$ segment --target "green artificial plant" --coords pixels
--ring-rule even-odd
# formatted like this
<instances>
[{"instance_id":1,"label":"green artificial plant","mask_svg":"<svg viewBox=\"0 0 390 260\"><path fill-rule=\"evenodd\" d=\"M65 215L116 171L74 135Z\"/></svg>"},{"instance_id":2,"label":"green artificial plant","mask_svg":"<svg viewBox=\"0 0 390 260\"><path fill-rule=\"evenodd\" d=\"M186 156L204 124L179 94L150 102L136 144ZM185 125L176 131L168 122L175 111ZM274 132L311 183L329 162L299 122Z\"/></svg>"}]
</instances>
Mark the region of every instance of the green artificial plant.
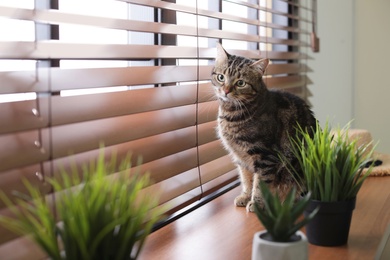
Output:
<instances>
[{"instance_id":1,"label":"green artificial plant","mask_svg":"<svg viewBox=\"0 0 390 260\"><path fill-rule=\"evenodd\" d=\"M266 229L270 239L275 242L292 242L296 232L309 222L314 217L318 210L319 209L314 210L311 214L304 218L302 215L309 202L311 194L308 193L298 201L295 201L296 195L296 188L294 187L290 190L285 200L282 202L277 193L273 195L265 183L261 181L259 185L264 201L264 209L261 208L259 204L255 203L255 214Z\"/></svg>"},{"instance_id":2,"label":"green artificial plant","mask_svg":"<svg viewBox=\"0 0 390 260\"><path fill-rule=\"evenodd\" d=\"M9 217L0 215L0 224L14 232L23 235L29 235L47 254L52 260L63 259L82 260L103 259L136 259L141 251L147 236L151 231L153 226L161 217L161 212L157 210L150 210L158 205L158 196L145 194L141 194L141 190L150 184L148 174L130 173L129 158L123 161L120 172L114 174L116 162L115 156L107 163L102 152L97 160L84 167L81 179L78 171L74 170L70 173L63 171L58 179L53 178L46 180L52 185L55 196L55 210L53 210L53 200L49 199L54 195L42 194L39 189L24 181L25 186L28 190L30 199L26 201L25 196L16 198L16 205L1 191L0 196L15 216Z\"/></svg>"},{"instance_id":3,"label":"green artificial plant","mask_svg":"<svg viewBox=\"0 0 390 260\"><path fill-rule=\"evenodd\" d=\"M364 174L364 167L370 164L370 158L373 150L368 151L370 144L366 144L358 147L357 140L349 140L348 135L349 123L343 128L332 131L327 121L325 127L321 128L318 123L314 132L298 127L296 136L290 137L293 155L298 159L301 173L297 172L297 168L290 166L294 176L300 176L297 180L303 191L310 191L312 194L312 199L326 202L337 201L344 201L352 199L356 196L364 181L369 175L372 169L372 165Z\"/></svg>"}]
</instances>

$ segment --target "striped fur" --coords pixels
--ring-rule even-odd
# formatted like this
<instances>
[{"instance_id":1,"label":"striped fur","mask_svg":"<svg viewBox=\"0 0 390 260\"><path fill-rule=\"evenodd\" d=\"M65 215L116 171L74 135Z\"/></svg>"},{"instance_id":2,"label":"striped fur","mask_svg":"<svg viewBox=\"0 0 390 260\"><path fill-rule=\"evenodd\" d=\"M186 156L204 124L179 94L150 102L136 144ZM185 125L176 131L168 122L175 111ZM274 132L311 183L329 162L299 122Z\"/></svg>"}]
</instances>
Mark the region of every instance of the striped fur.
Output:
<instances>
[{"instance_id":1,"label":"striped fur","mask_svg":"<svg viewBox=\"0 0 390 260\"><path fill-rule=\"evenodd\" d=\"M268 64L268 60L255 61L242 57L229 54L218 44L215 65L212 71L212 82L219 101L218 126L217 128L218 134L224 146L230 153L239 170L242 186L242 193L235 200L236 206L246 206L248 211L253 211L253 204L255 200L262 205L261 193L258 189L258 183L260 179L264 180L274 192L278 192L281 198L285 197L289 190L295 183L291 174L280 161L279 153L283 154L294 166L296 161L291 152L288 135L294 135L297 124L304 128L315 129L316 120L312 112L304 101L298 97L286 92L268 90L262 78Z\"/></svg>"}]
</instances>

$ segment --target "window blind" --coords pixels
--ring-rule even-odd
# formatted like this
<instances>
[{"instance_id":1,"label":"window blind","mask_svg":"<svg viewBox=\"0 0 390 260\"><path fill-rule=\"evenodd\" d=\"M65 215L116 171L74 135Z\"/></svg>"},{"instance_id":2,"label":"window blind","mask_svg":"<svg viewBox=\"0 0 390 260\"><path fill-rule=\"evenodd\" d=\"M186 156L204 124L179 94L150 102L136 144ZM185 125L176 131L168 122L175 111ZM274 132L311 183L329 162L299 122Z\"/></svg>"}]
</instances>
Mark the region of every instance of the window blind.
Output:
<instances>
[{"instance_id":1,"label":"window blind","mask_svg":"<svg viewBox=\"0 0 390 260\"><path fill-rule=\"evenodd\" d=\"M25 192L21 179L25 178L49 194L51 189L44 179L57 176L60 167L69 168L71 164L81 165L97 157L103 142L107 156L116 151L120 160L130 151L135 166L140 155L144 162L137 167L144 171L150 171L154 183L152 189L161 189L163 193L161 203L169 205L168 210L173 213L228 184L237 180L237 172L215 133L218 106L209 78L216 52L215 45L219 40L228 52L256 59L267 58L272 59L265 76L268 87L292 92L306 99L310 94L306 88L310 81L306 74L311 69L306 66L310 36L310 8L305 1L259 0L241 1L237 0L217 1L191 0L162 1L156 0L95 0L17 1L0 2L0 162L0 189L9 195L14 190ZM0 227L0 256L18 240L15 235ZM7 214L7 207L0 201L0 214Z\"/></svg>"}]
</instances>

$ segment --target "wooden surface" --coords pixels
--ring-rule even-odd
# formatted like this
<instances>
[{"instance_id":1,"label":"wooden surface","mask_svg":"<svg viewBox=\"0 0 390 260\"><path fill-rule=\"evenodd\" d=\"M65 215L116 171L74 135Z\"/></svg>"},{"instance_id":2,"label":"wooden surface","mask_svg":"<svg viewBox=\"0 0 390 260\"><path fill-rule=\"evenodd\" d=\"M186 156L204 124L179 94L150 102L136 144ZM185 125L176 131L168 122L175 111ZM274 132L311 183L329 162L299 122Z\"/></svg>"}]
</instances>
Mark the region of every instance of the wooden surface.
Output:
<instances>
[{"instance_id":1,"label":"wooden surface","mask_svg":"<svg viewBox=\"0 0 390 260\"><path fill-rule=\"evenodd\" d=\"M238 187L172 223L151 234L148 238L140 258L142 260L184 260L245 260L251 258L252 239L255 232L264 229L253 213L247 213L244 208L238 208L233 205L233 199L240 193L240 188ZM340 247L322 247L309 245L309 259L329 259L333 260L342 259L374 259L381 240L390 221L390 177L370 177L365 182L358 195L357 204L353 215L348 244Z\"/></svg>"}]
</instances>

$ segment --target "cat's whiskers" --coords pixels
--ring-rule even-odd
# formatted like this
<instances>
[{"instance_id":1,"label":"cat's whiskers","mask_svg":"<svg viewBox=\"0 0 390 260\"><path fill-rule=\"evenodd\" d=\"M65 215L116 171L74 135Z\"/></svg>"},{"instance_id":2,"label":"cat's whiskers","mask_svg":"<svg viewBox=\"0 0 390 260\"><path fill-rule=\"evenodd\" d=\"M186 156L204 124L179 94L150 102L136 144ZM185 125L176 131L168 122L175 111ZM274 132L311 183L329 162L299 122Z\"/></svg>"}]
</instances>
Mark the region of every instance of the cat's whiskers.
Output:
<instances>
[{"instance_id":1,"label":"cat's whiskers","mask_svg":"<svg viewBox=\"0 0 390 260\"><path fill-rule=\"evenodd\" d=\"M248 117L249 116L251 115L251 114L249 109L247 108L246 104L247 99L244 97L240 97L244 100L238 99L236 99L237 104L239 109L242 111L241 114L241 115L245 116L246 113Z\"/></svg>"},{"instance_id":2,"label":"cat's whiskers","mask_svg":"<svg viewBox=\"0 0 390 260\"><path fill-rule=\"evenodd\" d=\"M216 96L215 96L211 98L211 100L201 103L204 105L199 106L198 111L199 114L204 114L209 122L215 120L216 115L215 102L211 102L214 101L216 101Z\"/></svg>"},{"instance_id":3,"label":"cat's whiskers","mask_svg":"<svg viewBox=\"0 0 390 260\"><path fill-rule=\"evenodd\" d=\"M211 90L209 91L205 91L203 92L207 94L204 94L204 97L207 103L208 102L213 101L218 99L218 97L215 93L215 91Z\"/></svg>"},{"instance_id":4,"label":"cat's whiskers","mask_svg":"<svg viewBox=\"0 0 390 260\"><path fill-rule=\"evenodd\" d=\"M244 104L238 99L233 100L235 101L234 103L236 108L237 108L236 112L240 114L240 116L245 116L245 112L246 108Z\"/></svg>"}]
</instances>

